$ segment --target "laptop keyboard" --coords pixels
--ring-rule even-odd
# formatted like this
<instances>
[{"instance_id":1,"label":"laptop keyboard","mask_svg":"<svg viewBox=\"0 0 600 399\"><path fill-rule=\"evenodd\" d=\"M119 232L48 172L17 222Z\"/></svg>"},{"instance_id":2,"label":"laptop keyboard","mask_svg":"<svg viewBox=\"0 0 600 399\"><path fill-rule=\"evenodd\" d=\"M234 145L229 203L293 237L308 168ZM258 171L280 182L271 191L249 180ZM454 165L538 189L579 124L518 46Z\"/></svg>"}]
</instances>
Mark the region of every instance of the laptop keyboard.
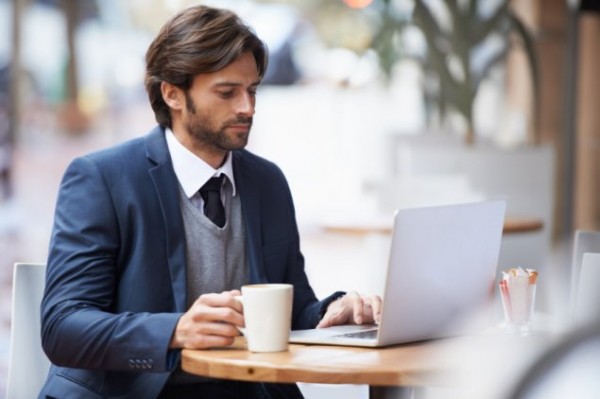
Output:
<instances>
[{"instance_id":1,"label":"laptop keyboard","mask_svg":"<svg viewBox=\"0 0 600 399\"><path fill-rule=\"evenodd\" d=\"M348 333L337 335L335 336L338 337L350 338L369 339L375 339L377 336L378 330L367 330L365 331L359 331Z\"/></svg>"}]
</instances>

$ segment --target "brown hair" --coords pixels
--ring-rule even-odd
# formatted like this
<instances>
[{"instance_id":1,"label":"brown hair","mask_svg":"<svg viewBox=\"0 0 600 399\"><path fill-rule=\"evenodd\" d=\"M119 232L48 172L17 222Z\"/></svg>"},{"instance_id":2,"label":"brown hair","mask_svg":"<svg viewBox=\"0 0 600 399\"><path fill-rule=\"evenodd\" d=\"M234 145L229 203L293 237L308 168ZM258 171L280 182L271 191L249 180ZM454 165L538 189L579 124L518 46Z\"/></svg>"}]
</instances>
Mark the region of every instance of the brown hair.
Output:
<instances>
[{"instance_id":1,"label":"brown hair","mask_svg":"<svg viewBox=\"0 0 600 399\"><path fill-rule=\"evenodd\" d=\"M244 53L251 52L256 60L259 76L263 78L268 62L268 53L265 45L256 35L237 15L230 11L204 6L192 6L180 12L167 21L149 47L146 54L146 66L145 85L156 120L160 125L171 127L172 122L169 108L162 98L161 83L165 81L186 91L190 88L194 77L199 74L218 71L233 62Z\"/></svg>"}]
</instances>

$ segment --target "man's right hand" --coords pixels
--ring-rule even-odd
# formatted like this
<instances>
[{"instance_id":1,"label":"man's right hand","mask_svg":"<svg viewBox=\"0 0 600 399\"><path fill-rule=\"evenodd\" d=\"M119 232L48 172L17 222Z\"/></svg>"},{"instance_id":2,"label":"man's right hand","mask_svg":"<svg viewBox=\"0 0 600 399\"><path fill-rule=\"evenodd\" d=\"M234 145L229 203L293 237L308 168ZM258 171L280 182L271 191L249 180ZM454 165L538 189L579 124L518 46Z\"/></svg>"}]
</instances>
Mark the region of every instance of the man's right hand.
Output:
<instances>
[{"instance_id":1,"label":"man's right hand","mask_svg":"<svg viewBox=\"0 0 600 399\"><path fill-rule=\"evenodd\" d=\"M201 295L193 304L189 310L181 316L178 322L170 342L169 348L196 349L203 349L213 347L231 345L240 333L236 326L244 327L243 309L241 303L233 297L241 295L240 291L233 290L220 293L213 293Z\"/></svg>"}]
</instances>

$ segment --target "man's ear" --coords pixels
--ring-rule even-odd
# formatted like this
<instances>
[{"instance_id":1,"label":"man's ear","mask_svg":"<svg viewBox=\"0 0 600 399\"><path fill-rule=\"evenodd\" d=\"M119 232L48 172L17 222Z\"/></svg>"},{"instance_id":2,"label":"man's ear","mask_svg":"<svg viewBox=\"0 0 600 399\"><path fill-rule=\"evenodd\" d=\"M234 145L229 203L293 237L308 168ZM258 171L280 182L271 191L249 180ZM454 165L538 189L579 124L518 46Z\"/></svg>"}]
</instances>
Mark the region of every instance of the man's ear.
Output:
<instances>
[{"instance_id":1,"label":"man's ear","mask_svg":"<svg viewBox=\"0 0 600 399\"><path fill-rule=\"evenodd\" d=\"M167 82L162 81L161 85L161 89L162 97L165 102L171 109L176 110L181 110L185 103L185 98L183 91L179 88Z\"/></svg>"}]
</instances>

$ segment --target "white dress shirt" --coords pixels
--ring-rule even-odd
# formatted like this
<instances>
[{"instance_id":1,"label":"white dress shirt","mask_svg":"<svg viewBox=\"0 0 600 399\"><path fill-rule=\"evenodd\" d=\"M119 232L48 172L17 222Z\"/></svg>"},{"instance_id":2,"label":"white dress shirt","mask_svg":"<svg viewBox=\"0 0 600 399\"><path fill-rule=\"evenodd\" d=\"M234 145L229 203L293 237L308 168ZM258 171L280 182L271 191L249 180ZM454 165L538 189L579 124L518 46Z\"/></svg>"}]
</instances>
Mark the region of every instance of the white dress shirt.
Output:
<instances>
[{"instance_id":1,"label":"white dress shirt","mask_svg":"<svg viewBox=\"0 0 600 399\"><path fill-rule=\"evenodd\" d=\"M235 182L232 165L232 156L229 152L224 163L218 170L213 168L203 160L190 151L179 142L170 128L166 128L165 131L167 144L177 178L187 197L194 202L200 201L199 205L204 206L201 197L198 193L199 189L211 178L225 174L231 184L232 196L236 196ZM225 190L221 190L221 196L227 210L228 199Z\"/></svg>"}]
</instances>

